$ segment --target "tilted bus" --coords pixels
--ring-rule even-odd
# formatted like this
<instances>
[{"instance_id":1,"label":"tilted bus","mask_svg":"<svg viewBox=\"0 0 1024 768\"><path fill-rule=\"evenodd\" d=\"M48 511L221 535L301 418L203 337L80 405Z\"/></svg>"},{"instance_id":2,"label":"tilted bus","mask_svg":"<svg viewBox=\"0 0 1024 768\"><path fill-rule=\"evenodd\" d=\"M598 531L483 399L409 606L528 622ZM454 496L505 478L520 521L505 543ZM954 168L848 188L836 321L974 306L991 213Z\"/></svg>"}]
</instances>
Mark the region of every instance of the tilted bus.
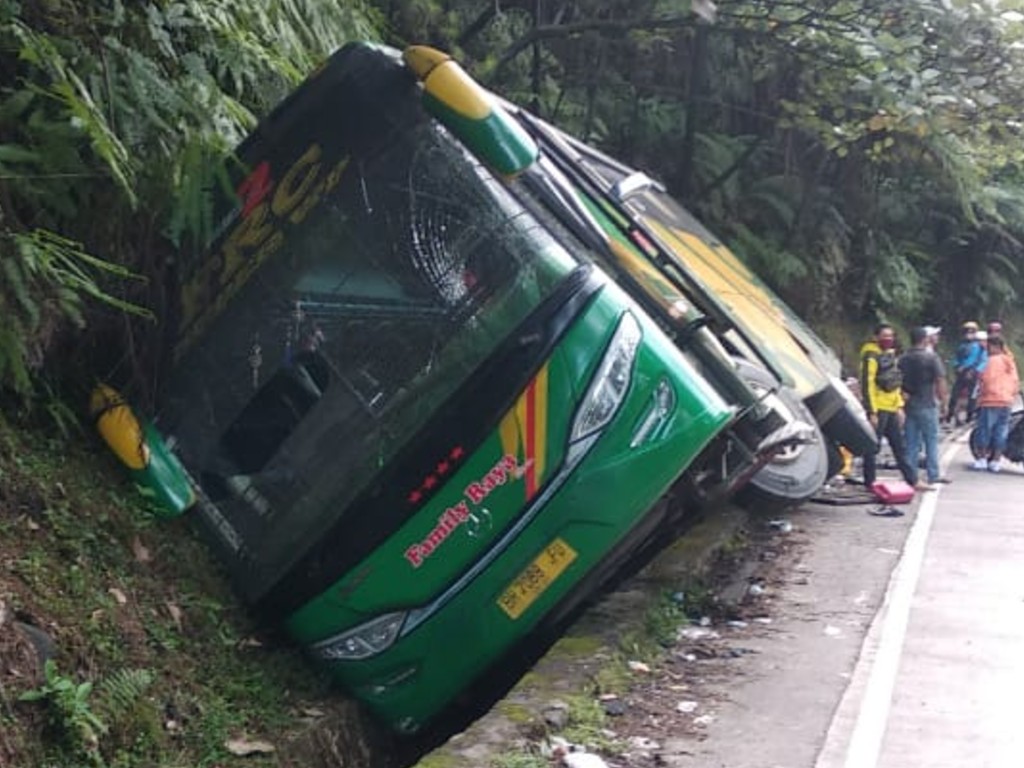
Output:
<instances>
[{"instance_id":1,"label":"tilted bus","mask_svg":"<svg viewBox=\"0 0 1024 768\"><path fill-rule=\"evenodd\" d=\"M667 543L685 510L735 492L783 447L808 439L806 424L782 417L747 382L693 309L674 299L674 314L655 319L596 264L603 241L565 222L535 140L457 69L423 48L405 53L356 43L342 48L264 120L228 162L235 192L215 204L210 246L197 255L181 254L168 374L153 419L139 419L112 389L98 388L93 405L100 431L142 485L174 514L190 510L245 600L260 615L279 623L335 678L395 729L415 733L528 639L550 631L602 585Z\"/></svg>"}]
</instances>

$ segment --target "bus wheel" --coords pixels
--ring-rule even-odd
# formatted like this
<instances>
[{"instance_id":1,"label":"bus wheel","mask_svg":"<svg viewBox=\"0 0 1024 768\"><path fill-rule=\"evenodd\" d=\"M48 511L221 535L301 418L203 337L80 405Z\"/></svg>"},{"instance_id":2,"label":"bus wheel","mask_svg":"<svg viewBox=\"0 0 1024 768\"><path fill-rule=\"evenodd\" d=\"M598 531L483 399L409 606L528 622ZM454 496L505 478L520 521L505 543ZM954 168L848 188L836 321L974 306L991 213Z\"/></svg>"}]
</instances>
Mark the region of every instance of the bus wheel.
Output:
<instances>
[{"instance_id":1,"label":"bus wheel","mask_svg":"<svg viewBox=\"0 0 1024 768\"><path fill-rule=\"evenodd\" d=\"M793 390L779 384L769 372L744 360L737 360L739 373L766 404L787 421L800 420L813 427L814 438L812 442L787 449L776 457L756 474L738 496L740 503L750 508L791 506L807 500L817 493L828 477L829 467L829 446L812 414Z\"/></svg>"}]
</instances>

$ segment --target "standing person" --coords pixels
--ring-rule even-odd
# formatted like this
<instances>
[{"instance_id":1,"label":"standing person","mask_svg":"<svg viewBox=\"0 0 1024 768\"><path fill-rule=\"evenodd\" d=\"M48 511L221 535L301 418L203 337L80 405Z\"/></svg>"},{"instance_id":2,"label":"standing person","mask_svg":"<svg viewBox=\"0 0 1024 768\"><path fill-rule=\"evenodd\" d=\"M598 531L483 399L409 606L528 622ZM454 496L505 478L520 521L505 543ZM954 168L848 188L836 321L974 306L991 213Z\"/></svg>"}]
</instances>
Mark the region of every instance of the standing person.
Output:
<instances>
[{"instance_id":1,"label":"standing person","mask_svg":"<svg viewBox=\"0 0 1024 768\"><path fill-rule=\"evenodd\" d=\"M917 327L912 330L911 337L912 348L898 360L902 376L902 389L905 395L907 454L911 458L912 482L916 489L924 491L933 490L935 483L950 482L939 474L938 446L939 416L939 403L945 403L947 395L944 367L939 357L929 346L927 328ZM926 461L927 481L920 479L916 461L923 442Z\"/></svg>"},{"instance_id":2,"label":"standing person","mask_svg":"<svg viewBox=\"0 0 1024 768\"><path fill-rule=\"evenodd\" d=\"M987 336L1001 339L1003 342L1003 353L1012 358L1014 357L1013 352L1009 346L1007 345L1002 323L998 321L992 321L987 324Z\"/></svg>"},{"instance_id":3,"label":"standing person","mask_svg":"<svg viewBox=\"0 0 1024 768\"><path fill-rule=\"evenodd\" d=\"M982 453L972 464L972 469L996 472L1001 471L1001 461L1008 437L1011 408L1020 388L1019 376L1013 357L1007 353L1002 336L990 336L988 342L989 361L979 380L980 390L978 401L978 445Z\"/></svg>"},{"instance_id":4,"label":"standing person","mask_svg":"<svg viewBox=\"0 0 1024 768\"><path fill-rule=\"evenodd\" d=\"M927 346L933 351L937 353L938 346L942 329L940 326L925 325L924 328L927 338Z\"/></svg>"},{"instance_id":5,"label":"standing person","mask_svg":"<svg viewBox=\"0 0 1024 768\"><path fill-rule=\"evenodd\" d=\"M962 326L962 338L958 345L953 363L955 379L949 399L945 421L952 422L956 416L957 402L963 397L967 397L966 422L972 421L975 414L975 394L977 378L986 365L987 355L984 346L978 338L979 332L978 324L973 321L967 321Z\"/></svg>"},{"instance_id":6,"label":"standing person","mask_svg":"<svg viewBox=\"0 0 1024 768\"><path fill-rule=\"evenodd\" d=\"M909 484L914 484L915 478L908 461L903 438L903 398L901 392L901 378L895 350L895 331L889 323L876 326L874 338L864 343L860 352L860 387L862 400L869 419L880 442L883 437L887 440L901 473ZM864 484L869 487L877 480L876 454L870 453L863 457Z\"/></svg>"}]
</instances>

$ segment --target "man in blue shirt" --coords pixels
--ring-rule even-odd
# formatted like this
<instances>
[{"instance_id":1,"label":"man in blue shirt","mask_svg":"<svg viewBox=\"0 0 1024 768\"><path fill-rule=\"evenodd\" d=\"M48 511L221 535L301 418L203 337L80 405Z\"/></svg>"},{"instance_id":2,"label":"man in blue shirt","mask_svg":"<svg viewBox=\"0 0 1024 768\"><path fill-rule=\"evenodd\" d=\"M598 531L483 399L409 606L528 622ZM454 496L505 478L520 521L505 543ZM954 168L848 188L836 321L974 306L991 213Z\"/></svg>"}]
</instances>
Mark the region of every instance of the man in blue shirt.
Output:
<instances>
[{"instance_id":1,"label":"man in blue shirt","mask_svg":"<svg viewBox=\"0 0 1024 768\"><path fill-rule=\"evenodd\" d=\"M953 363L955 379L950 395L945 418L946 423L952 422L956 416L957 403L963 397L967 398L966 418L968 422L975 418L977 381L987 362L987 353L985 347L978 338L978 323L969 320L962 325L963 338L958 345Z\"/></svg>"}]
</instances>

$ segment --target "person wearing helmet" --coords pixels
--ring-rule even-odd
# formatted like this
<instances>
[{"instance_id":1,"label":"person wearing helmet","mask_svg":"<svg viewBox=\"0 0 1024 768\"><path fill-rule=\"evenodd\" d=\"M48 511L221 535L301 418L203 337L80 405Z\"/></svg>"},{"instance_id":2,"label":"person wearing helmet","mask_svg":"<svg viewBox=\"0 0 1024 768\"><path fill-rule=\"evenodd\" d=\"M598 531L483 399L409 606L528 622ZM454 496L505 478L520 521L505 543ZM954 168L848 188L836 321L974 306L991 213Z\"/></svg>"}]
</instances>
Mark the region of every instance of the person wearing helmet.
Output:
<instances>
[{"instance_id":1,"label":"person wearing helmet","mask_svg":"<svg viewBox=\"0 0 1024 768\"><path fill-rule=\"evenodd\" d=\"M966 399L966 421L970 422L974 417L976 409L976 383L987 362L987 353L984 346L978 337L979 331L978 322L968 321L961 326L962 337L957 347L953 364L955 379L950 395L945 418L946 423L953 422L956 417L957 405L962 398ZM959 420L955 422L959 427Z\"/></svg>"}]
</instances>

